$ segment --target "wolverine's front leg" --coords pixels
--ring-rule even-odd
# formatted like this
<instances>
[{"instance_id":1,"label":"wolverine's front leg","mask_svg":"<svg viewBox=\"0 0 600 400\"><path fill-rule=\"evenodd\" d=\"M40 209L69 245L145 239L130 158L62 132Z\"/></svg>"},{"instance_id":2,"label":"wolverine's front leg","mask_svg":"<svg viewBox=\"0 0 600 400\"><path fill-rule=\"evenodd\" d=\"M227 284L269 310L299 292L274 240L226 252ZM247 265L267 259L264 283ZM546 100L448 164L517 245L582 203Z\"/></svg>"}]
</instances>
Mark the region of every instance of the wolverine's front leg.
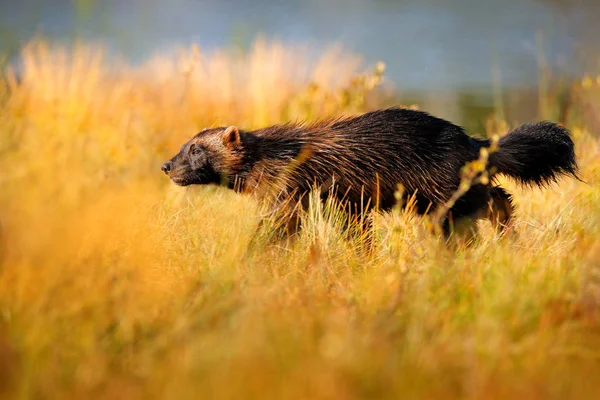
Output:
<instances>
[{"instance_id":1,"label":"wolverine's front leg","mask_svg":"<svg viewBox=\"0 0 600 400\"><path fill-rule=\"evenodd\" d=\"M301 222L302 198L294 193L291 195L281 193L276 197L267 202L267 205L263 200L263 207L267 209L263 214L253 237L251 245L253 248L257 243L270 244L279 243L282 241L286 241L294 238L301 228Z\"/></svg>"}]
</instances>

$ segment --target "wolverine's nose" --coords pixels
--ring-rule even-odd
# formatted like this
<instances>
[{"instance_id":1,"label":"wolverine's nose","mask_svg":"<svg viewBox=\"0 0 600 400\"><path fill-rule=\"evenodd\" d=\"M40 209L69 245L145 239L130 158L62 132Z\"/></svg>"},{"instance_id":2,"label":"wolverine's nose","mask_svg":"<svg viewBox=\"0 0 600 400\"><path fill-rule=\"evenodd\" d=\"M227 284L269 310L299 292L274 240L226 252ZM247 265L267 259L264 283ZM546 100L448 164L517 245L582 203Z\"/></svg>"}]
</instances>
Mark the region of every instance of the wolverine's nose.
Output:
<instances>
[{"instance_id":1,"label":"wolverine's nose","mask_svg":"<svg viewBox=\"0 0 600 400\"><path fill-rule=\"evenodd\" d=\"M162 165L161 170L166 174L170 172L172 168L171 162L166 162Z\"/></svg>"}]
</instances>

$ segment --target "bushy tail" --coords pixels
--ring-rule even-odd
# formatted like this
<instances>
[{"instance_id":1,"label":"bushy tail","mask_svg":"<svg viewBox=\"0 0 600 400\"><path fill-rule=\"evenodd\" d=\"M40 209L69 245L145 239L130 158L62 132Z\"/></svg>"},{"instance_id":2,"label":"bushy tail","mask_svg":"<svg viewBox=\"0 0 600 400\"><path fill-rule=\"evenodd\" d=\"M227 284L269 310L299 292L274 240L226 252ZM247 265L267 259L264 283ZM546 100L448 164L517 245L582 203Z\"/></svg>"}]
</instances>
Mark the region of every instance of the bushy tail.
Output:
<instances>
[{"instance_id":1,"label":"bushy tail","mask_svg":"<svg viewBox=\"0 0 600 400\"><path fill-rule=\"evenodd\" d=\"M496 169L496 173L505 174L524 184L535 184L541 186L554 182L562 175L571 175L577 179L577 167L574 150L574 145L568 130L554 123L548 122L523 124L499 140L499 150L490 155L489 164L492 169Z\"/></svg>"}]
</instances>

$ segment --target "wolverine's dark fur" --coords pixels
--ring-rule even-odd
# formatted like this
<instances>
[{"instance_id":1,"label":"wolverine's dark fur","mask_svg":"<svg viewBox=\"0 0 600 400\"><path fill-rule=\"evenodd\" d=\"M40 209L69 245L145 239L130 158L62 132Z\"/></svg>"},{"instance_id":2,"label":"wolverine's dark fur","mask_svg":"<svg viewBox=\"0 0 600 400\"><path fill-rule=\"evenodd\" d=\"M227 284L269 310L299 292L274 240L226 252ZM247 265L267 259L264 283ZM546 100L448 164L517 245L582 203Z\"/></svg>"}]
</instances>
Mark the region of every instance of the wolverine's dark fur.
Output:
<instances>
[{"instance_id":1,"label":"wolverine's dark fur","mask_svg":"<svg viewBox=\"0 0 600 400\"><path fill-rule=\"evenodd\" d=\"M399 183L403 186L406 194L416 197L418 213L424 214L445 203L458 188L461 178L461 167L479 157L481 147L490 147L490 141L477 139L467 135L462 128L423 112L405 109L392 108L367 113L357 117L335 119L309 124L283 124L252 131L243 131L235 127L207 129L194 136L175 157L163 165L163 169L178 185L222 183L237 191L274 195L281 209L285 209L290 221L294 220L296 207L312 188L318 187L323 197L333 196L342 202L352 215L374 207L387 211L396 203L395 194ZM550 122L521 125L499 141L499 150L490 155L488 168L492 184L474 186L454 204L448 215L454 220L465 218L490 218L493 222L505 225L509 222L512 212L510 196L504 189L494 185L493 175L502 173L526 184L544 185L564 174L575 175L577 169L573 143L567 130Z\"/></svg>"}]
</instances>

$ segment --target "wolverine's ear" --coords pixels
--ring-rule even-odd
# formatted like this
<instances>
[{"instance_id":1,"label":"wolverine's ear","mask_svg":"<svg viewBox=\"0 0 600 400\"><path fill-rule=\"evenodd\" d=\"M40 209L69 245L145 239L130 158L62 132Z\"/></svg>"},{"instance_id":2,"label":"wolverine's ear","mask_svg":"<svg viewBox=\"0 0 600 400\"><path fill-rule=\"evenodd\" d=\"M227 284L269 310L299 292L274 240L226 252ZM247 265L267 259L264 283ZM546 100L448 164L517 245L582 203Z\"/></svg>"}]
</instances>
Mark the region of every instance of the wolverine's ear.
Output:
<instances>
[{"instance_id":1,"label":"wolverine's ear","mask_svg":"<svg viewBox=\"0 0 600 400\"><path fill-rule=\"evenodd\" d=\"M226 145L240 145L241 141L239 129L235 126L230 126L224 131L223 136L223 143Z\"/></svg>"}]
</instances>

